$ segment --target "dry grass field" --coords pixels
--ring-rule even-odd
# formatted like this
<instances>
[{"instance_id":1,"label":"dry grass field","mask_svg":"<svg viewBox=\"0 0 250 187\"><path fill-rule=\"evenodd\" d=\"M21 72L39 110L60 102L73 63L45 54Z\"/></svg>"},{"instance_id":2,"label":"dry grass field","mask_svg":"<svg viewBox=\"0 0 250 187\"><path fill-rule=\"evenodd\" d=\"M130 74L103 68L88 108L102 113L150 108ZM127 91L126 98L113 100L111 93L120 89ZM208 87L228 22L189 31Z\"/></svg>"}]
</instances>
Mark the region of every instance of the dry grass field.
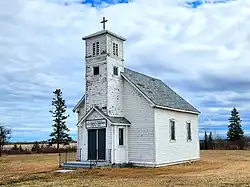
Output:
<instances>
[{"instance_id":1,"label":"dry grass field","mask_svg":"<svg viewBox=\"0 0 250 187\"><path fill-rule=\"evenodd\" d=\"M58 186L62 187L70 186L74 187L79 186L116 186L114 187L123 186L139 186L143 187L148 186L217 186L250 186L250 151L241 151L237 150L233 151L226 150L216 151L211 150L207 151L201 151L201 161L190 164L183 164L159 168L117 168L103 169L81 170L75 171L71 173L56 173L58 156L54 154L42 155L38 155L8 156L0 158L0 186L18 186L23 187L30 186L34 187L39 186L39 187Z\"/></svg>"}]
</instances>

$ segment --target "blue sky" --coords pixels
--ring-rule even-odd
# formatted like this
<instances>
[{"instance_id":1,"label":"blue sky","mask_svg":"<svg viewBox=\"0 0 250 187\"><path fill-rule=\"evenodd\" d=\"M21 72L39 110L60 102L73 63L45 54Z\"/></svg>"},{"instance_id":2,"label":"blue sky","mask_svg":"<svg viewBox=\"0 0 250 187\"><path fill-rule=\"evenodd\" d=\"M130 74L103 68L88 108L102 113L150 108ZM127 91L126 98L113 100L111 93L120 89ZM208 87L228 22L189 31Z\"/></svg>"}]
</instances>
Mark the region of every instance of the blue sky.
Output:
<instances>
[{"instance_id":1,"label":"blue sky","mask_svg":"<svg viewBox=\"0 0 250 187\"><path fill-rule=\"evenodd\" d=\"M242 124L246 134L249 134L250 98L249 50L250 46L250 4L248 0L222 2L217 0L198 1L172 0L167 1L159 0L108 1L56 0L9 0L0 2L0 97L0 123L12 128L12 141L30 141L47 139L52 129L52 119L49 113L53 89L61 88L67 105L70 116L67 123L74 138L76 134L76 116L71 110L84 93L84 43L81 38L102 28L99 23L104 15L108 19L107 28L127 38L125 45L125 66L141 72L161 79L178 93L202 112L200 118L200 136L207 130L211 131L215 134L222 136L226 134L228 119L231 110L234 106L239 110L242 120Z\"/></svg>"}]
</instances>

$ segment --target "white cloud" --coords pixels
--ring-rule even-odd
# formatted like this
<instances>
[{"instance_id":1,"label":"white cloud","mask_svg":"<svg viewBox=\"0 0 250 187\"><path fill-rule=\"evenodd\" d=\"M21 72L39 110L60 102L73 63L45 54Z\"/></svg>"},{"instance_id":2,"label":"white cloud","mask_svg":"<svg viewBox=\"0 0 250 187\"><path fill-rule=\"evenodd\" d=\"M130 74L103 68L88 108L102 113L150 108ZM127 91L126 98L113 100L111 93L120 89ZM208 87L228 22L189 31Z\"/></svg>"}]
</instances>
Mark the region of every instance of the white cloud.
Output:
<instances>
[{"instance_id":1,"label":"white cloud","mask_svg":"<svg viewBox=\"0 0 250 187\"><path fill-rule=\"evenodd\" d=\"M248 97L249 88L243 88L250 82L249 65L250 54L248 50L250 46L250 2L246 0L236 1L224 4L207 5L196 9L189 9L178 6L178 2L173 0L169 1L161 0L138 0L125 4L112 5L102 9L97 9L87 5L79 4L77 0L65 1L41 0L10 0L8 1L0 1L0 89L1 98L0 117L2 123L11 124L13 130L32 124L39 126L44 129L49 129L51 125L51 116L48 112L53 90L58 87L62 88L71 116L69 120L69 127L75 129L75 122L76 118L71 111L72 107L84 93L84 44L81 37L101 29L100 21L103 15L109 20L107 28L127 38L125 45L125 63L126 67L132 68L162 79L181 94L184 98L190 101L202 111L202 119L211 118L211 122L219 125L218 119L214 121L211 114L215 113L225 119L225 113L229 113L232 107L239 107L243 113L250 109L249 104L236 100L244 96ZM218 102L216 106L204 106L205 101L213 103L214 101ZM201 121L201 126L207 124ZM66 1L68 6L63 6Z\"/></svg>"}]
</instances>

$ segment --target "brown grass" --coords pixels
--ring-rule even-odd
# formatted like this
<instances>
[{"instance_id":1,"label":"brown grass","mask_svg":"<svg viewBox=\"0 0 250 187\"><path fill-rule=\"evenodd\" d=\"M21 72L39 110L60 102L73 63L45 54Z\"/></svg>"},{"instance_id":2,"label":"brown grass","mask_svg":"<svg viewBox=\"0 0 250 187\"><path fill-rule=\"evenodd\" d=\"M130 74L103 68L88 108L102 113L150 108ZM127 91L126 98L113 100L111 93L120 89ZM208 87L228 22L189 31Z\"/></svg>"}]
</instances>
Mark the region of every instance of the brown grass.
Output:
<instances>
[{"instance_id":1,"label":"brown grass","mask_svg":"<svg viewBox=\"0 0 250 187\"><path fill-rule=\"evenodd\" d=\"M34 187L39 186L70 186L74 187L79 186L157 186L250 186L250 151L232 151L227 150L217 151L210 150L208 151L201 151L201 161L193 163L189 163L158 168L122 168L82 170L75 171L71 173L56 173L58 156L54 154L42 155L35 155L11 156L0 158L0 185L11 186L19 186L23 187L30 186Z\"/></svg>"}]
</instances>

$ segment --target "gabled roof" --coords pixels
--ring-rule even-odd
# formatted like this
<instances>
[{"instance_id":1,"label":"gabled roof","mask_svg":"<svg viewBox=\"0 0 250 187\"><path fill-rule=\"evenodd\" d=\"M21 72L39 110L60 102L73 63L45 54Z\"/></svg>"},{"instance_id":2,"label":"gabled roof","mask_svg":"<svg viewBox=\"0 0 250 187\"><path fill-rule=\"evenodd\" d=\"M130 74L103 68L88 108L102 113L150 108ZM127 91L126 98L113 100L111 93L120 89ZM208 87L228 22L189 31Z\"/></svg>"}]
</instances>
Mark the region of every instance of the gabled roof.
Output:
<instances>
[{"instance_id":1,"label":"gabled roof","mask_svg":"<svg viewBox=\"0 0 250 187\"><path fill-rule=\"evenodd\" d=\"M132 70L125 68L123 73L122 71L121 75L126 79L143 93L144 96L156 106L154 107L165 107L170 109L174 109L193 112L194 113L200 113L196 108L186 101L174 91L163 82L161 80L151 77L148 76Z\"/></svg>"},{"instance_id":2,"label":"gabled roof","mask_svg":"<svg viewBox=\"0 0 250 187\"><path fill-rule=\"evenodd\" d=\"M77 125L78 125L88 117L92 112L94 110L96 111L101 115L107 120L113 124L131 124L130 121L129 121L124 117L115 117L107 115L97 106L93 106L78 122Z\"/></svg>"}]
</instances>

